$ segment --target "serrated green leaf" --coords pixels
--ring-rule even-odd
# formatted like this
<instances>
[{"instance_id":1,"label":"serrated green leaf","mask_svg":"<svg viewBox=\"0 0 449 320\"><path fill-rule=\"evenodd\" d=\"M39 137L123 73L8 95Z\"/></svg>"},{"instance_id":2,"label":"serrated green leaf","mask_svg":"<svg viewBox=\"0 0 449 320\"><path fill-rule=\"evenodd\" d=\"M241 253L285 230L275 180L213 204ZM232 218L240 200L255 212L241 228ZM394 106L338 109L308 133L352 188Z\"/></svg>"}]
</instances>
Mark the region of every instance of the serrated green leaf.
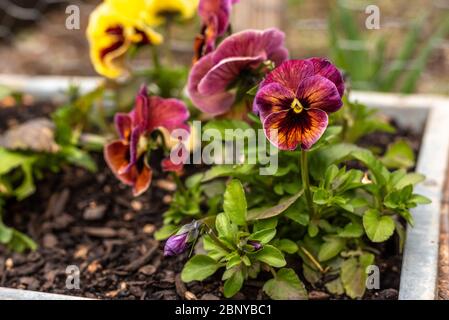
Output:
<instances>
[{"instance_id":1,"label":"serrated green leaf","mask_svg":"<svg viewBox=\"0 0 449 320\"><path fill-rule=\"evenodd\" d=\"M366 212L363 216L363 224L367 235L371 241L376 242L381 242L385 241L393 235L395 227L394 220L389 216L381 216L377 210L371 209Z\"/></svg>"}]
</instances>

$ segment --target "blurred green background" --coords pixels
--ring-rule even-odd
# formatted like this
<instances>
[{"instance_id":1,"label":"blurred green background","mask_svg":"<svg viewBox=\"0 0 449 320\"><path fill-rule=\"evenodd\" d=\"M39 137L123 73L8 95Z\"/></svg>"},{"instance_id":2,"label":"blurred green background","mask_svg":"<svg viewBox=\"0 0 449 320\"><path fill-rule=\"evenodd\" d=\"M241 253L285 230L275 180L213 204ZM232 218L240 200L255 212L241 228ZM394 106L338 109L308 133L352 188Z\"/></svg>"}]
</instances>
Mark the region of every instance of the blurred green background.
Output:
<instances>
[{"instance_id":1,"label":"blurred green background","mask_svg":"<svg viewBox=\"0 0 449 320\"><path fill-rule=\"evenodd\" d=\"M287 42L293 58L303 58L313 56L327 56L344 70L354 89L392 92L449 94L449 0L286 0L241 0L235 7L233 29L238 30L250 27L261 28L273 26L281 28L287 33ZM96 0L75 1L63 0L1 0L0 9L0 74L32 74L95 75L88 56L88 46L84 34L89 14L100 1ZM199 30L198 20L176 27L173 48L180 62L188 65L191 60L194 34ZM69 30L65 29L66 7L70 4L79 5L81 14L81 30ZM380 10L380 29L369 30L364 26L368 15L364 12L368 5L377 5ZM133 63L142 68L149 64L149 54L143 50ZM16 7L38 10L40 14L34 17L17 15Z\"/></svg>"}]
</instances>

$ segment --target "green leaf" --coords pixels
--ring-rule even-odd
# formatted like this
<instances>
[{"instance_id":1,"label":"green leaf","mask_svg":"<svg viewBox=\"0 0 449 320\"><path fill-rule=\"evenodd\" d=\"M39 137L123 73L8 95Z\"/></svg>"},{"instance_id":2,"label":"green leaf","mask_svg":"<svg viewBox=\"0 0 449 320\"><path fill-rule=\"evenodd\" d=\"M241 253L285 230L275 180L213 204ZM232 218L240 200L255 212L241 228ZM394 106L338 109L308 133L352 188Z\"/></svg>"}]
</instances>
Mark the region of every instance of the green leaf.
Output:
<instances>
[{"instance_id":1,"label":"green leaf","mask_svg":"<svg viewBox=\"0 0 449 320\"><path fill-rule=\"evenodd\" d=\"M157 230L154 235L155 239L160 241L168 238L175 233L178 229L178 227L174 225L164 225L161 229Z\"/></svg>"},{"instance_id":2,"label":"green leaf","mask_svg":"<svg viewBox=\"0 0 449 320\"><path fill-rule=\"evenodd\" d=\"M275 242L275 246L280 250L289 254L293 254L297 252L298 250L298 246L294 241L287 239L282 239Z\"/></svg>"},{"instance_id":3,"label":"green leaf","mask_svg":"<svg viewBox=\"0 0 449 320\"><path fill-rule=\"evenodd\" d=\"M432 200L424 196L416 194L415 194L411 197L410 201L418 205L420 204L423 205L432 203Z\"/></svg>"},{"instance_id":4,"label":"green leaf","mask_svg":"<svg viewBox=\"0 0 449 320\"><path fill-rule=\"evenodd\" d=\"M255 220L266 219L277 216L287 210L303 193L302 189L301 191L294 195L290 197L281 199L277 205L273 207L265 208L261 208L253 209L248 212L248 220Z\"/></svg>"},{"instance_id":5,"label":"green leaf","mask_svg":"<svg viewBox=\"0 0 449 320\"><path fill-rule=\"evenodd\" d=\"M320 250L318 254L318 260L321 262L329 260L336 256L343 250L345 246L345 240L340 238L334 237L331 238L327 239L321 246Z\"/></svg>"},{"instance_id":6,"label":"green leaf","mask_svg":"<svg viewBox=\"0 0 449 320\"><path fill-rule=\"evenodd\" d=\"M304 285L296 274L293 269L288 268L284 268L279 270L276 274L275 278L267 281L263 287L263 289L272 299L277 300L308 300L308 295Z\"/></svg>"},{"instance_id":7,"label":"green leaf","mask_svg":"<svg viewBox=\"0 0 449 320\"><path fill-rule=\"evenodd\" d=\"M246 224L247 206L245 194L242 184L239 180L232 180L227 186L224 196L224 200L223 207L225 213L234 224L241 226L245 226Z\"/></svg>"},{"instance_id":8,"label":"green leaf","mask_svg":"<svg viewBox=\"0 0 449 320\"><path fill-rule=\"evenodd\" d=\"M207 182L217 178L224 177L237 177L246 176L252 173L255 166L250 164L243 164L239 165L217 165L212 167L212 168L205 172L202 182Z\"/></svg>"},{"instance_id":9,"label":"green leaf","mask_svg":"<svg viewBox=\"0 0 449 320\"><path fill-rule=\"evenodd\" d=\"M352 155L354 158L360 161L367 166L374 176L375 182L379 184L380 186L384 186L387 182L389 180L390 174L386 167L385 167L381 161L377 159L375 155L371 151L364 149L360 149L353 152Z\"/></svg>"},{"instance_id":10,"label":"green leaf","mask_svg":"<svg viewBox=\"0 0 449 320\"><path fill-rule=\"evenodd\" d=\"M245 139L244 131L252 128L247 122L240 120L220 119L218 120L214 120L208 121L206 125L204 125L203 130L218 130L220 133L224 141L235 141L239 139ZM233 130L242 130L243 132L236 132ZM230 133L232 134L226 134L226 132ZM251 132L254 134L252 130Z\"/></svg>"},{"instance_id":11,"label":"green leaf","mask_svg":"<svg viewBox=\"0 0 449 320\"><path fill-rule=\"evenodd\" d=\"M238 230L236 225L232 223L227 215L223 213L217 215L215 223L215 226L220 237L222 237L232 242L234 242L235 237Z\"/></svg>"},{"instance_id":12,"label":"green leaf","mask_svg":"<svg viewBox=\"0 0 449 320\"><path fill-rule=\"evenodd\" d=\"M84 168L92 172L96 172L97 170L97 166L95 162L90 155L86 152L76 147L72 146L65 146L61 149L61 153L69 163L79 167Z\"/></svg>"},{"instance_id":13,"label":"green leaf","mask_svg":"<svg viewBox=\"0 0 449 320\"><path fill-rule=\"evenodd\" d=\"M413 186L425 180L425 176L421 174L415 173L409 173L407 174L406 174L396 181L392 181L392 188L397 189L402 189L405 187L409 185L413 185Z\"/></svg>"},{"instance_id":14,"label":"green leaf","mask_svg":"<svg viewBox=\"0 0 449 320\"><path fill-rule=\"evenodd\" d=\"M337 278L327 283L326 282L325 286L328 291L332 294L336 295L340 295L344 294L345 291L340 277Z\"/></svg>"},{"instance_id":15,"label":"green leaf","mask_svg":"<svg viewBox=\"0 0 449 320\"><path fill-rule=\"evenodd\" d=\"M354 257L347 259L343 262L341 266L341 270L340 274L342 283L347 295L353 299L360 298L364 295L366 288L366 278L367 280L366 268L374 263L374 255L366 253L359 257Z\"/></svg>"},{"instance_id":16,"label":"green leaf","mask_svg":"<svg viewBox=\"0 0 449 320\"><path fill-rule=\"evenodd\" d=\"M185 265L182 271L181 276L182 281L186 282L197 281L201 281L214 274L220 266L215 260L205 255L196 255L189 260Z\"/></svg>"},{"instance_id":17,"label":"green leaf","mask_svg":"<svg viewBox=\"0 0 449 320\"><path fill-rule=\"evenodd\" d=\"M265 245L262 249L255 254L255 258L260 261L265 263L271 266L279 268L285 266L286 262L284 257L280 250L270 245Z\"/></svg>"},{"instance_id":18,"label":"green leaf","mask_svg":"<svg viewBox=\"0 0 449 320\"><path fill-rule=\"evenodd\" d=\"M367 235L371 241L376 242L381 242L385 241L393 235L395 227L394 220L389 216L381 216L377 210L373 209L367 211L363 216L363 224Z\"/></svg>"},{"instance_id":19,"label":"green leaf","mask_svg":"<svg viewBox=\"0 0 449 320\"><path fill-rule=\"evenodd\" d=\"M364 230L362 225L360 223L350 222L345 226L343 230L341 230L338 234L339 237L348 238L356 238L360 237L364 234Z\"/></svg>"},{"instance_id":20,"label":"green leaf","mask_svg":"<svg viewBox=\"0 0 449 320\"><path fill-rule=\"evenodd\" d=\"M235 294L239 292L242 287L244 280L244 276L242 271L241 268L236 268L231 277L226 280L224 284L224 288L223 293L226 298L230 298L234 296Z\"/></svg>"},{"instance_id":21,"label":"green leaf","mask_svg":"<svg viewBox=\"0 0 449 320\"><path fill-rule=\"evenodd\" d=\"M248 240L252 240L257 241L263 244L267 244L268 243L275 237L276 233L276 229L264 229L266 230L261 230L254 233L248 237Z\"/></svg>"},{"instance_id":22,"label":"green leaf","mask_svg":"<svg viewBox=\"0 0 449 320\"><path fill-rule=\"evenodd\" d=\"M408 142L404 140L399 140L394 143L389 145L387 150L385 154L380 161L389 168L401 168L408 169L414 166L415 162L415 156L413 150L410 146Z\"/></svg>"}]
</instances>

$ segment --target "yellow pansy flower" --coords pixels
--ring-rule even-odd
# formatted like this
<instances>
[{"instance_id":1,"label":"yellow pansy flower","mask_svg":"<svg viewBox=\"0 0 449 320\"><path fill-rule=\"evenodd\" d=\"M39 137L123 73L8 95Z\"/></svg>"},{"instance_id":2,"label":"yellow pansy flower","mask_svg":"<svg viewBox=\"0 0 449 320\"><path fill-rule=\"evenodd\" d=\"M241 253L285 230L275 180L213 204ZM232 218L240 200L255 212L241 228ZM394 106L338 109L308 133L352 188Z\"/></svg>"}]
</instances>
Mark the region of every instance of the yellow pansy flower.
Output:
<instances>
[{"instance_id":1,"label":"yellow pansy flower","mask_svg":"<svg viewBox=\"0 0 449 320\"><path fill-rule=\"evenodd\" d=\"M146 0L146 20L150 23L155 23L157 26L165 22L167 17L175 17L180 19L185 20L193 18L197 10L198 6L199 0Z\"/></svg>"},{"instance_id":2,"label":"yellow pansy flower","mask_svg":"<svg viewBox=\"0 0 449 320\"><path fill-rule=\"evenodd\" d=\"M142 45L146 44L159 45L163 40L162 36L149 27L142 19L132 19L133 15L139 10L129 10L124 13L111 6L110 3L105 2L101 4L91 13L86 33L90 44L90 56L96 71L103 76L110 78L118 78L126 72L125 63L126 54L132 45Z\"/></svg>"}]
</instances>

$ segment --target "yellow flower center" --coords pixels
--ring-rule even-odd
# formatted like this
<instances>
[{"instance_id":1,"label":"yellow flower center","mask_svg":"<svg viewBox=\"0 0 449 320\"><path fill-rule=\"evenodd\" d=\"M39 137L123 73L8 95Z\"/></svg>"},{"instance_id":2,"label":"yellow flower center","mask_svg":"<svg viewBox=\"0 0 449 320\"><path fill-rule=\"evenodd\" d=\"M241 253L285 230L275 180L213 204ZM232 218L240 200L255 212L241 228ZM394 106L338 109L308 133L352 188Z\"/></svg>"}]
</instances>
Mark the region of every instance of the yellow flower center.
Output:
<instances>
[{"instance_id":1,"label":"yellow flower center","mask_svg":"<svg viewBox=\"0 0 449 320\"><path fill-rule=\"evenodd\" d=\"M137 153L138 157L147 151L149 142L147 138L146 137L142 135L139 139L137 149Z\"/></svg>"},{"instance_id":2,"label":"yellow flower center","mask_svg":"<svg viewBox=\"0 0 449 320\"><path fill-rule=\"evenodd\" d=\"M299 113L298 114L302 112L304 108L300 102L296 97L291 104L291 107L295 113Z\"/></svg>"}]
</instances>

